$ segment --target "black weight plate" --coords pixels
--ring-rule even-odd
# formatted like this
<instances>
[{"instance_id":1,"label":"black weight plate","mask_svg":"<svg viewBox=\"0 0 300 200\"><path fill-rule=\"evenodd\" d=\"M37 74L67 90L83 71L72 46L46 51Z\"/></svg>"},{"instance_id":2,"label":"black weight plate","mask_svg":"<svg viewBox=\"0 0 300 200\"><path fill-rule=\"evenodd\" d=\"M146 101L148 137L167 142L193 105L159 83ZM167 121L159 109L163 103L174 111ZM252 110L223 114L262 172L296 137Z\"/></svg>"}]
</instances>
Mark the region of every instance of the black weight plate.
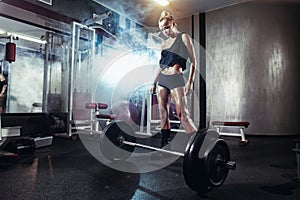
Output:
<instances>
[{"instance_id":1,"label":"black weight plate","mask_svg":"<svg viewBox=\"0 0 300 200\"><path fill-rule=\"evenodd\" d=\"M188 187L197 192L200 194L204 194L208 192L209 188L209 183L207 175L207 168L205 164L205 158L200 159L198 155L206 134L206 131L202 133L198 133L194 138L193 142L189 142L189 146L186 149L183 162L183 173L185 180L185 181L188 186Z\"/></svg>"},{"instance_id":2,"label":"black weight plate","mask_svg":"<svg viewBox=\"0 0 300 200\"><path fill-rule=\"evenodd\" d=\"M107 126L105 128L100 138L100 149L103 155L108 159L112 161L115 160L125 160L131 155L134 150L135 147L133 146L122 144L119 139L123 139L127 141L135 143L136 141L135 136L134 138L135 133L133 129L130 125L123 121L113 121Z\"/></svg>"},{"instance_id":3,"label":"black weight plate","mask_svg":"<svg viewBox=\"0 0 300 200\"><path fill-rule=\"evenodd\" d=\"M222 140L218 140L211 151L209 153L206 159L209 182L212 187L217 187L222 185L226 179L229 171L230 170L226 167L226 163L230 160L230 154L229 149L226 143Z\"/></svg>"}]
</instances>

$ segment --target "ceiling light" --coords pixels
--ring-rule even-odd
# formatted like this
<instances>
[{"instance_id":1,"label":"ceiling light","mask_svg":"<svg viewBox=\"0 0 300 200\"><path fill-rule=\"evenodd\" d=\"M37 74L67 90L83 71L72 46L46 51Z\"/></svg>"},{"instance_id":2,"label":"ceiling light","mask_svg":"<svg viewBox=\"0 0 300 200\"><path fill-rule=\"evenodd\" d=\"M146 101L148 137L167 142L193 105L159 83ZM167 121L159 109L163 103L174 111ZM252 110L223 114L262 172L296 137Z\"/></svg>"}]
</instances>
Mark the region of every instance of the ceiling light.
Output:
<instances>
[{"instance_id":1,"label":"ceiling light","mask_svg":"<svg viewBox=\"0 0 300 200\"><path fill-rule=\"evenodd\" d=\"M1 29L0 30L0 35L5 34L6 34L6 31Z\"/></svg>"},{"instance_id":2,"label":"ceiling light","mask_svg":"<svg viewBox=\"0 0 300 200\"><path fill-rule=\"evenodd\" d=\"M160 4L160 5L165 6L169 5L169 4L168 0L154 0Z\"/></svg>"}]
</instances>

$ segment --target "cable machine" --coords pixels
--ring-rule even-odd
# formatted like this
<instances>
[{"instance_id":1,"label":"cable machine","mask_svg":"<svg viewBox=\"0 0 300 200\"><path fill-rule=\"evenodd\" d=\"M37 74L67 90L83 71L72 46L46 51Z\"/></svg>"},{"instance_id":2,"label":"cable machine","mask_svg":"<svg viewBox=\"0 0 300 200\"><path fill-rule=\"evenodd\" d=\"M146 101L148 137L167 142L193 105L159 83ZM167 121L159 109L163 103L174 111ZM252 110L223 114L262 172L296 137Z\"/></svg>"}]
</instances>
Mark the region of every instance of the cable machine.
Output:
<instances>
[{"instance_id":1,"label":"cable machine","mask_svg":"<svg viewBox=\"0 0 300 200\"><path fill-rule=\"evenodd\" d=\"M67 91L65 87L66 84L65 75L67 67L65 66L67 65L66 60L68 60L68 52L67 45L64 41L64 37L62 35L50 32L46 32L45 38L47 42L45 46L44 72L43 85L43 95L42 112L47 113L52 113L67 112L67 105L66 103Z\"/></svg>"},{"instance_id":2,"label":"cable machine","mask_svg":"<svg viewBox=\"0 0 300 200\"><path fill-rule=\"evenodd\" d=\"M68 136L72 136L72 127L76 124L87 121L92 119L92 111L85 108L85 104L88 102L94 102L95 98L92 91L92 61L94 56L95 48L95 30L85 25L76 22L72 22L72 38L71 53L69 73L68 90L68 117L67 121L68 129ZM92 126L88 122L88 126Z\"/></svg>"}]
</instances>

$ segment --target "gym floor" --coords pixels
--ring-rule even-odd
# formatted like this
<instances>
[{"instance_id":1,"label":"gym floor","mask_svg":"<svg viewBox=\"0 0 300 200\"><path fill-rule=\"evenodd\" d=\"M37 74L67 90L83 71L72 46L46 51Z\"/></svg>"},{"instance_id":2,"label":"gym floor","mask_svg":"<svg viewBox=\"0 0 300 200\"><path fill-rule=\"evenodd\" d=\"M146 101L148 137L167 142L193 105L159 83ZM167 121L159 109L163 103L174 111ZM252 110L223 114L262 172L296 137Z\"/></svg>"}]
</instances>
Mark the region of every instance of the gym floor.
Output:
<instances>
[{"instance_id":1,"label":"gym floor","mask_svg":"<svg viewBox=\"0 0 300 200\"><path fill-rule=\"evenodd\" d=\"M80 139L74 140L58 137L54 137L53 144L36 150L35 154L21 155L16 158L0 158L0 197L4 200L26 200L61 199L65 200L70 199L99 199L103 200L118 199L126 200L132 199L145 200L160 199L165 200L176 199L244 199L293 200L300 199L300 182L292 180L297 174L296 155L292 150L296 139L300 139L299 136L267 136L248 136L250 143L245 146L238 146L238 138L228 137L224 138L229 145L232 159L237 162L237 169L230 172L225 182L221 187L213 189L204 197L200 197L186 186L182 172L182 157L169 166L157 171L139 174L134 174L117 171L104 165L94 158L85 148ZM152 138L158 142L159 138Z\"/></svg>"}]
</instances>

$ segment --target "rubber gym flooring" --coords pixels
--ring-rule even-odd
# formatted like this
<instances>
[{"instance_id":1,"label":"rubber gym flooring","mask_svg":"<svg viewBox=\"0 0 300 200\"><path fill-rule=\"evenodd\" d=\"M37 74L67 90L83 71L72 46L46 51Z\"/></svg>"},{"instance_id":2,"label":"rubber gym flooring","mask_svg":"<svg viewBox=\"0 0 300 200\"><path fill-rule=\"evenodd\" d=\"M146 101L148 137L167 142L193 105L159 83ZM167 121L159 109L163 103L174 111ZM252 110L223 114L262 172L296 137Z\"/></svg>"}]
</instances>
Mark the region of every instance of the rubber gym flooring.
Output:
<instances>
[{"instance_id":1,"label":"rubber gym flooring","mask_svg":"<svg viewBox=\"0 0 300 200\"><path fill-rule=\"evenodd\" d=\"M40 148L34 154L22 155L16 158L0 158L0 200L42 200L46 199L79 200L108 200L113 199L127 200L131 199L144 200L153 200L157 199L168 200L186 199L190 200L199 199L234 199L241 200L245 199L292 200L300 200L300 182L293 180L297 173L296 156L292 149L295 145L295 139L300 139L299 136L248 136L250 143L245 146L239 146L238 138L228 137L224 138L229 145L232 159L237 162L237 169L230 172L225 182L221 187L213 189L205 196L199 196L185 185L182 170L182 157L168 166L157 171L139 174L121 172L110 168L104 165L92 156L85 148L80 139L74 140L59 137L55 137L51 146ZM158 142L159 138L152 139Z\"/></svg>"}]
</instances>

